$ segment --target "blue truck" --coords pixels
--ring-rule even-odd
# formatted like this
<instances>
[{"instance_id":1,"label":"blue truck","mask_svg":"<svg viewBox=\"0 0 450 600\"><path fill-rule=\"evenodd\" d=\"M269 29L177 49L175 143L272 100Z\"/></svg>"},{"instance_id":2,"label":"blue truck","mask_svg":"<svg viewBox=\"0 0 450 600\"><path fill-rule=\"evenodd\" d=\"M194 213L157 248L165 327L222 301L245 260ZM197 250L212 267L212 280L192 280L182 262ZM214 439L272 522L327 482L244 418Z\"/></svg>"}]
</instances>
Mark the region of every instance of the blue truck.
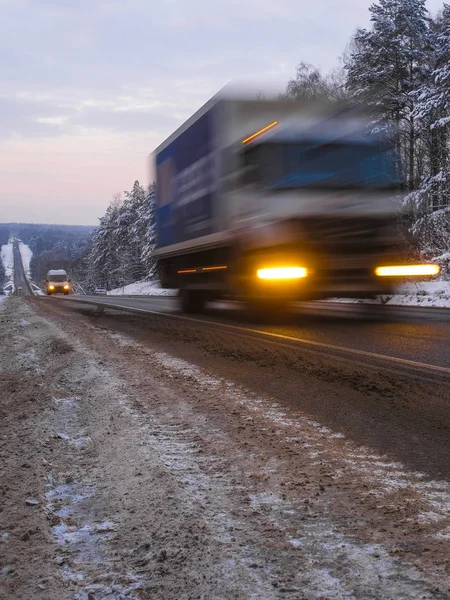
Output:
<instances>
[{"instance_id":1,"label":"blue truck","mask_svg":"<svg viewBox=\"0 0 450 600\"><path fill-rule=\"evenodd\" d=\"M221 93L214 97L155 150L152 157L156 178L156 192L158 244L155 250L162 286L179 289L182 309L186 312L202 312L207 301L223 298L244 300L257 310L269 311L285 309L291 301L323 299L336 296L369 297L392 292L395 285L406 277L423 279L438 274L439 266L429 264L412 264L406 260L400 244L396 226L399 210L400 169L395 154L382 138L367 133L367 122L364 116L336 103L238 98Z\"/></svg>"}]
</instances>

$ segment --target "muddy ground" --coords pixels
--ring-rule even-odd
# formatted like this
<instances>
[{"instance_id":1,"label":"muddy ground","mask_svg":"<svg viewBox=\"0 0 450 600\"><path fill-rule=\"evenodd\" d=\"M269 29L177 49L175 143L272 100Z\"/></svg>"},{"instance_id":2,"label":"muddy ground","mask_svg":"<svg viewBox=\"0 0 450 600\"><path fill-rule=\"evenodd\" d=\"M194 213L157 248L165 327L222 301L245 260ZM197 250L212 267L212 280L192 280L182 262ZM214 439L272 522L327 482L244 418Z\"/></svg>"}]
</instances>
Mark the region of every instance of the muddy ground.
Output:
<instances>
[{"instance_id":1,"label":"muddy ground","mask_svg":"<svg viewBox=\"0 0 450 600\"><path fill-rule=\"evenodd\" d=\"M448 471L448 387L327 363L326 357L282 356L282 350L266 350L238 339L152 319L139 319L123 315L96 317L87 311L73 311L54 302L11 298L0 309L0 598L4 600L197 599L303 599L322 598L389 599L450 598L450 510Z\"/></svg>"}]
</instances>

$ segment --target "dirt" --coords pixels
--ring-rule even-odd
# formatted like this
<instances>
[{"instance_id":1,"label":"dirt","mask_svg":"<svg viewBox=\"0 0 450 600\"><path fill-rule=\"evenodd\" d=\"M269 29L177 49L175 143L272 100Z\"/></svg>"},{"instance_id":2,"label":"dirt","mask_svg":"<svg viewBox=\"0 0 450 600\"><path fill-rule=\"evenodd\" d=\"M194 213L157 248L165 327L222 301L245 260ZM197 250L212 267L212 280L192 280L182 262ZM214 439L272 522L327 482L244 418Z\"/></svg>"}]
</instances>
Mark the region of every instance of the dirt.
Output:
<instances>
[{"instance_id":1,"label":"dirt","mask_svg":"<svg viewBox=\"0 0 450 600\"><path fill-rule=\"evenodd\" d=\"M271 357L259 357L250 370L253 382L240 376L232 366L243 357L238 343L214 341L209 352L192 335L188 346L180 346L170 331L134 330L133 321L122 320L118 332L109 319L91 317L44 302L11 298L0 310L1 450L0 599L97 600L105 598L178 599L450 598L448 541L450 537L449 483L414 469L348 437L347 431L321 422L294 402L282 402L269 385L263 391L256 378L267 370ZM299 392L320 401L328 395L361 403L367 393L393 399L400 395L404 381L386 380L383 389L358 389L358 381L328 381L310 369L297 375ZM285 385L276 364L272 374L279 389ZM197 361L191 359L197 346Z\"/></svg>"}]
</instances>

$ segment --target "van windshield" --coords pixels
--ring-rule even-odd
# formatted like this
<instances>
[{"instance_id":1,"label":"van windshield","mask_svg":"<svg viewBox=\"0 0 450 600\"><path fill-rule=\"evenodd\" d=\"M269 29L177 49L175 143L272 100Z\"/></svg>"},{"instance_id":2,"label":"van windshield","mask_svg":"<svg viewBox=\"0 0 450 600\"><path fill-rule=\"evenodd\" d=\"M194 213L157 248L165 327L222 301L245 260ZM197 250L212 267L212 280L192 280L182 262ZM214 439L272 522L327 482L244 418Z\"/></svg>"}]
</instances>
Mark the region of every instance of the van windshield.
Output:
<instances>
[{"instance_id":1,"label":"van windshield","mask_svg":"<svg viewBox=\"0 0 450 600\"><path fill-rule=\"evenodd\" d=\"M54 282L63 282L67 281L67 277L68 276L59 274L57 275L51 275L48 277L49 281Z\"/></svg>"},{"instance_id":2,"label":"van windshield","mask_svg":"<svg viewBox=\"0 0 450 600\"><path fill-rule=\"evenodd\" d=\"M375 144L362 143L304 141L297 143L265 143L250 149L246 154L246 165L255 168L253 179L272 189L301 188L322 188L388 189L399 188L401 183L397 174L397 162L393 153Z\"/></svg>"}]
</instances>

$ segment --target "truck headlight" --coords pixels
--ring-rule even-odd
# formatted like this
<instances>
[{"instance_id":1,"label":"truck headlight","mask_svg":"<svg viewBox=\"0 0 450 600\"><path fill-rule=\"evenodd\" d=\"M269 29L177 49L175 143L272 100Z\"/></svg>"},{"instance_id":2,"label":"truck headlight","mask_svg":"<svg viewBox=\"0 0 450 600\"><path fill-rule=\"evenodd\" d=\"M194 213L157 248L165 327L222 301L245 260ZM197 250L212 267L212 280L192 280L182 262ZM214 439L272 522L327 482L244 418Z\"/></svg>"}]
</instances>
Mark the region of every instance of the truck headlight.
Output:
<instances>
[{"instance_id":1,"label":"truck headlight","mask_svg":"<svg viewBox=\"0 0 450 600\"><path fill-rule=\"evenodd\" d=\"M49 289L52 290L54 290L55 289L53 285L49 285Z\"/></svg>"},{"instance_id":2,"label":"truck headlight","mask_svg":"<svg viewBox=\"0 0 450 600\"><path fill-rule=\"evenodd\" d=\"M380 277L416 276L432 276L440 273L440 266L436 264L421 264L417 265L408 265L386 266L380 266L375 269L375 274Z\"/></svg>"},{"instance_id":3,"label":"truck headlight","mask_svg":"<svg viewBox=\"0 0 450 600\"><path fill-rule=\"evenodd\" d=\"M302 267L272 267L270 268L263 268L257 270L257 275L259 279L268 280L280 280L299 279L307 277L307 269Z\"/></svg>"},{"instance_id":4,"label":"truck headlight","mask_svg":"<svg viewBox=\"0 0 450 600\"><path fill-rule=\"evenodd\" d=\"M70 286L66 284L65 286L64 284L64 289L67 290L71 287Z\"/></svg>"}]
</instances>

